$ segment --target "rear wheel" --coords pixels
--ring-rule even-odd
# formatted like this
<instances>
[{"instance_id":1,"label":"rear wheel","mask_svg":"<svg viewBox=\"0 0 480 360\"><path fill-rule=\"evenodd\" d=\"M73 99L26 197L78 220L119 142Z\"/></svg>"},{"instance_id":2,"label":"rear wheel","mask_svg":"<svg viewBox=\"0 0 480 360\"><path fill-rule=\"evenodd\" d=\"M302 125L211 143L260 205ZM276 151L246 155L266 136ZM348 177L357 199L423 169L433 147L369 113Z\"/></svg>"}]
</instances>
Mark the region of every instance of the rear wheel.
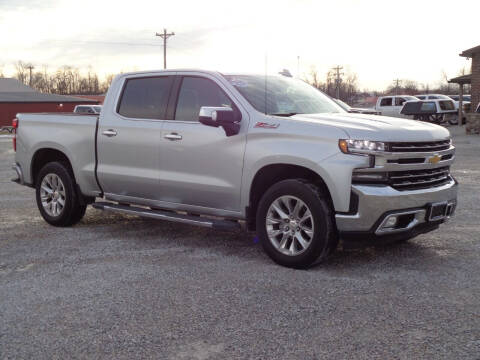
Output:
<instances>
[{"instance_id":1,"label":"rear wheel","mask_svg":"<svg viewBox=\"0 0 480 360\"><path fill-rule=\"evenodd\" d=\"M36 184L36 195L37 205L42 216L49 224L56 226L69 226L75 224L83 218L86 210L86 205L82 205L76 190L73 175L67 164L59 162L52 162L47 164L40 170Z\"/></svg>"},{"instance_id":2,"label":"rear wheel","mask_svg":"<svg viewBox=\"0 0 480 360\"><path fill-rule=\"evenodd\" d=\"M299 268L306 268L314 263L323 261L336 247L338 239L334 223L332 210L324 194L313 184L301 179L282 181L272 186L265 194L260 201L257 213L257 231L264 250L277 263L288 267Z\"/></svg>"}]
</instances>

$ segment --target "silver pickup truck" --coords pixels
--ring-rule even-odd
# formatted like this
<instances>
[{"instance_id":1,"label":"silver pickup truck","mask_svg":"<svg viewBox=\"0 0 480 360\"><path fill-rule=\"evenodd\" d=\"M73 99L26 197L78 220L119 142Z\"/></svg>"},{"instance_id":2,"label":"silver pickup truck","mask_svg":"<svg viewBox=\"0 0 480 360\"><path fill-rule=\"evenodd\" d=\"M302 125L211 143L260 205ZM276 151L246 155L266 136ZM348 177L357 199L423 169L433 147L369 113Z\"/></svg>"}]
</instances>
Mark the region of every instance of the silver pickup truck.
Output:
<instances>
[{"instance_id":1,"label":"silver pickup truck","mask_svg":"<svg viewBox=\"0 0 480 360\"><path fill-rule=\"evenodd\" d=\"M456 205L457 183L449 171L456 155L447 129L430 123L386 117L347 113L321 92L301 81L281 76L230 75L198 70L170 70L122 74L116 77L110 88L100 116L68 114L18 114L13 123L17 133L14 139L16 181L35 188L38 208L45 221L55 226L70 226L81 220L89 204L98 209L216 228L227 229L243 226L256 233L266 252L277 263L291 267L302 268L323 260L336 248L339 238L348 244L405 240L435 229L453 215Z\"/></svg>"}]
</instances>

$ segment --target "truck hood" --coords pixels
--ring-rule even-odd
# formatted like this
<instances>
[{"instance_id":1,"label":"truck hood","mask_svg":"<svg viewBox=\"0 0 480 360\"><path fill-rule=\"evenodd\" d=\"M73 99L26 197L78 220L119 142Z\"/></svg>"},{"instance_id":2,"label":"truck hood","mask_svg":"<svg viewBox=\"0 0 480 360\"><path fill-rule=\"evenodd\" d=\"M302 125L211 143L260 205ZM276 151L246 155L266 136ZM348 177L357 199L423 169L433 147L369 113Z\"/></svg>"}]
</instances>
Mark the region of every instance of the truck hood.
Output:
<instances>
[{"instance_id":1,"label":"truck hood","mask_svg":"<svg viewBox=\"0 0 480 360\"><path fill-rule=\"evenodd\" d=\"M374 115L351 113L323 113L319 114L297 114L290 118L298 121L311 122L329 126L333 126L344 131L353 139L393 142L435 141L449 138L450 134L448 130L441 126L435 124L414 120Z\"/></svg>"}]
</instances>

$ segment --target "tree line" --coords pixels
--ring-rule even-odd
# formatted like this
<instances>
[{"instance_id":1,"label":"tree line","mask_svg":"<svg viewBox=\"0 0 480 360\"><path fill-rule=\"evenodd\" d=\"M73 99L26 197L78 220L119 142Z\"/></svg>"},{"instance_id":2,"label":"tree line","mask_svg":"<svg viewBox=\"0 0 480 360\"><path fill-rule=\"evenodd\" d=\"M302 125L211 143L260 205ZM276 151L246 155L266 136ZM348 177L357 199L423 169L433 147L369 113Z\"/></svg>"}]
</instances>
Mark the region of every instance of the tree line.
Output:
<instances>
[{"instance_id":1,"label":"tree line","mask_svg":"<svg viewBox=\"0 0 480 360\"><path fill-rule=\"evenodd\" d=\"M46 65L39 71L26 62L18 61L15 65L15 72L14 77L24 84L44 93L48 93L66 95L71 95L75 94L80 95L97 95L104 94L108 89L115 75L116 74L109 74L101 81L98 75L91 69L82 74L79 69L71 66L63 66L51 72Z\"/></svg>"},{"instance_id":2,"label":"tree line","mask_svg":"<svg viewBox=\"0 0 480 360\"><path fill-rule=\"evenodd\" d=\"M446 73L442 71L440 79L432 86L428 84L422 84L414 80L404 79L397 82L394 82L385 89L380 91L360 90L358 83L358 77L356 73L347 70L343 75L341 81L337 83L336 74L332 71L327 72L323 78L313 66L304 80L313 86L319 89L333 98L337 98L337 85L338 91L339 99L349 104L354 104L359 98L370 96L377 96L394 94L415 95L425 93L436 93L450 95L459 94L459 85L448 83L448 77ZM461 68L457 75L466 75L465 68ZM466 94L470 93L470 86L466 85L464 89Z\"/></svg>"}]
</instances>

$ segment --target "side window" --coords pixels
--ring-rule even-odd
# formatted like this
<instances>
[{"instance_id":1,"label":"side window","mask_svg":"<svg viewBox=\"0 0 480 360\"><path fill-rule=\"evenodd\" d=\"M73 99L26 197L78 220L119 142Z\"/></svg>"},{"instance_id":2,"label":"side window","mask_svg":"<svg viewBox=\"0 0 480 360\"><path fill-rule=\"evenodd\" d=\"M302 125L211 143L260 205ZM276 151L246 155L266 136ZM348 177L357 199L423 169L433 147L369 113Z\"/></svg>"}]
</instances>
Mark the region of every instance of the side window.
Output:
<instances>
[{"instance_id":1,"label":"side window","mask_svg":"<svg viewBox=\"0 0 480 360\"><path fill-rule=\"evenodd\" d=\"M416 96L417 98L421 100L425 100L427 98L424 96Z\"/></svg>"},{"instance_id":2,"label":"side window","mask_svg":"<svg viewBox=\"0 0 480 360\"><path fill-rule=\"evenodd\" d=\"M437 96L429 96L428 99L439 99L439 97Z\"/></svg>"},{"instance_id":3,"label":"side window","mask_svg":"<svg viewBox=\"0 0 480 360\"><path fill-rule=\"evenodd\" d=\"M400 97L396 97L395 100L395 106L401 106L405 103L406 99Z\"/></svg>"},{"instance_id":4,"label":"side window","mask_svg":"<svg viewBox=\"0 0 480 360\"><path fill-rule=\"evenodd\" d=\"M381 101L380 106L392 106L392 98L388 97L389 98L383 98Z\"/></svg>"},{"instance_id":5,"label":"side window","mask_svg":"<svg viewBox=\"0 0 480 360\"><path fill-rule=\"evenodd\" d=\"M182 81L177 103L175 114L175 120L190 121L198 121L199 111L202 106L223 107L230 107L233 109L233 104L220 87L211 80L199 77L184 77Z\"/></svg>"},{"instance_id":6,"label":"side window","mask_svg":"<svg viewBox=\"0 0 480 360\"><path fill-rule=\"evenodd\" d=\"M172 77L167 76L161 77L137 78L128 79L125 84L117 110L120 115L131 118L152 119L164 119L169 94L172 81Z\"/></svg>"}]
</instances>

